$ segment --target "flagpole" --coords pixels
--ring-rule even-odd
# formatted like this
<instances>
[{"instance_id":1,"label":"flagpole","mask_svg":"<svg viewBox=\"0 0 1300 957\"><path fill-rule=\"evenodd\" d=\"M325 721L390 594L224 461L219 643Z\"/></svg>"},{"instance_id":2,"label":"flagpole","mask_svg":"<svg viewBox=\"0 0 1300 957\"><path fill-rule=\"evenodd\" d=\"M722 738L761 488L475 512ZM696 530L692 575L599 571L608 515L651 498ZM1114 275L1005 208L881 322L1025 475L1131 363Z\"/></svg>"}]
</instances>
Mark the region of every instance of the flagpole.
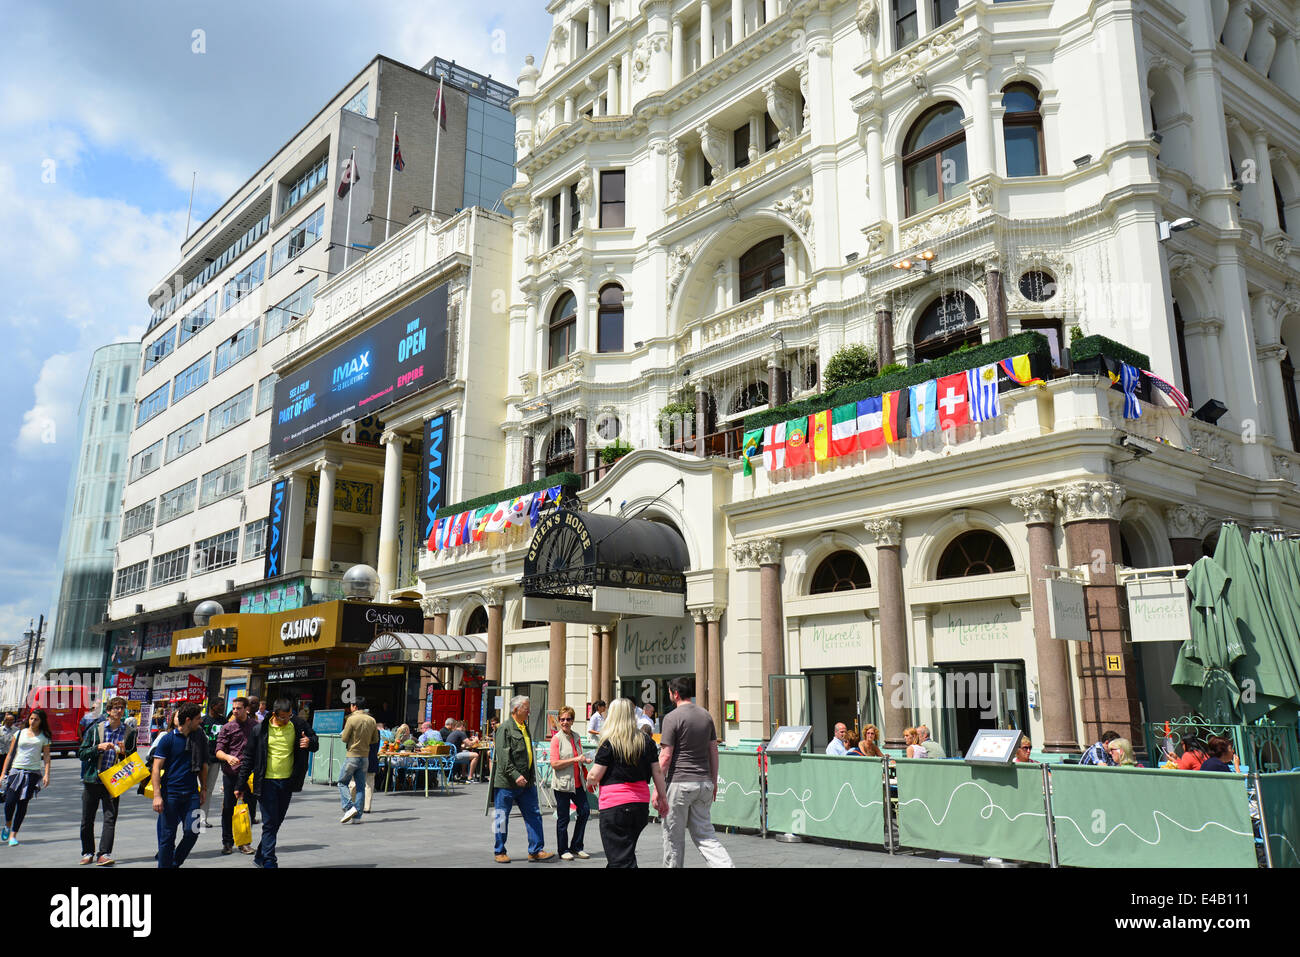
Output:
<instances>
[{"instance_id":1,"label":"flagpole","mask_svg":"<svg viewBox=\"0 0 1300 957\"><path fill-rule=\"evenodd\" d=\"M197 174L195 170L192 175L192 183L187 212L187 222L184 240L188 239L190 232L192 206Z\"/></svg>"},{"instance_id":2,"label":"flagpole","mask_svg":"<svg viewBox=\"0 0 1300 957\"><path fill-rule=\"evenodd\" d=\"M438 178L438 171L440 151L440 135L442 127L442 115L444 110L443 89L443 79L440 78L439 85L438 98L435 108L435 158L433 172L433 180L430 212L436 217L436 193Z\"/></svg>"},{"instance_id":3,"label":"flagpole","mask_svg":"<svg viewBox=\"0 0 1300 957\"><path fill-rule=\"evenodd\" d=\"M397 142L397 123L398 115L395 111L394 115L393 138L393 148L390 156L392 159L388 173L389 182L388 187L387 207L385 220L385 242L389 239L389 228L391 224L391 207L393 180L395 171L396 144Z\"/></svg>"},{"instance_id":4,"label":"flagpole","mask_svg":"<svg viewBox=\"0 0 1300 957\"><path fill-rule=\"evenodd\" d=\"M355 147L353 147L349 163L348 175L350 179L345 230L345 269L349 266L351 249L350 238L350 230L352 210L352 199L355 192L356 181L355 154Z\"/></svg>"}]
</instances>

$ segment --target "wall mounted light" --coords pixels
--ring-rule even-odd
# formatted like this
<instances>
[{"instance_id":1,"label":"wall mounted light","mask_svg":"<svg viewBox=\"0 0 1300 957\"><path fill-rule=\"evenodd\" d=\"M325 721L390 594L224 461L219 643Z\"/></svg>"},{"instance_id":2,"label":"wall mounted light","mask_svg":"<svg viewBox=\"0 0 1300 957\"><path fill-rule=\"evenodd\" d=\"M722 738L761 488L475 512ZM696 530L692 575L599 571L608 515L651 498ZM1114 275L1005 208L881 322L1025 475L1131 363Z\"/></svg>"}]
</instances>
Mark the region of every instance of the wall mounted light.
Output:
<instances>
[{"instance_id":1,"label":"wall mounted light","mask_svg":"<svg viewBox=\"0 0 1300 957\"><path fill-rule=\"evenodd\" d=\"M1077 168L1082 169L1092 162L1092 154L1085 154L1083 155L1073 160L1073 161Z\"/></svg>"}]
</instances>

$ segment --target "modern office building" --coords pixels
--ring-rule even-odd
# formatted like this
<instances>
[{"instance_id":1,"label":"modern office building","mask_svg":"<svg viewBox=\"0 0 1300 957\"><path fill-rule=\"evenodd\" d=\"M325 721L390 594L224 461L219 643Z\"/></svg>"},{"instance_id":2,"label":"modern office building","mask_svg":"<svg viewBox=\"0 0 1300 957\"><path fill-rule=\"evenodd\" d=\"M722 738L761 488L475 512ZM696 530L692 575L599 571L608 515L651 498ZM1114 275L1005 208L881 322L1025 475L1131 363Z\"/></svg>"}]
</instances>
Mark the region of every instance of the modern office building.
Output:
<instances>
[{"instance_id":1,"label":"modern office building","mask_svg":"<svg viewBox=\"0 0 1300 957\"><path fill-rule=\"evenodd\" d=\"M486 634L489 682L534 695L534 711L624 694L663 705L665 678L690 671L726 740L764 739L778 722L809 723L822 743L836 721L879 724L895 747L905 725L925 721L953 754L983 726L1024 727L1038 747L1071 751L1112 727L1141 742L1145 725L1184 712L1168 686L1177 641L1136 641L1123 587L1131 571L1194 562L1226 522L1300 531L1300 418L1292 349L1300 348L1300 266L1289 229L1300 227L1300 75L1291 8L1223 2L797 0L558 0L546 50L519 75L517 178L505 201L515 220L501 499L529 481L575 486L582 509L563 521L510 529L423 556L419 573L438 632ZM863 345L893 377L859 384L859 401L936 377L959 373L943 430L893 421L878 444L747 474L738 457L745 433L839 406L820 379L844 345ZM1184 415L1142 374L1130 408L1104 371L1125 361L1185 390L1196 417ZM1075 642L1053 637L1067 609L1048 603L1049 578L1082 588ZM991 364L1023 352L1043 384L1024 387Z\"/></svg>"},{"instance_id":2,"label":"modern office building","mask_svg":"<svg viewBox=\"0 0 1300 957\"><path fill-rule=\"evenodd\" d=\"M50 671L99 673L104 666L104 639L90 629L104 617L112 589L115 547L117 543L139 364L139 345L134 343L115 343L94 351L79 407L77 436L80 450L69 479L58 561L58 580L51 605L52 622L45 661Z\"/></svg>"},{"instance_id":3,"label":"modern office building","mask_svg":"<svg viewBox=\"0 0 1300 957\"><path fill-rule=\"evenodd\" d=\"M469 145L466 131L480 92L463 88L473 79L486 89L488 80L457 68L447 80L442 107L437 106L438 78L379 55L352 78L183 243L180 259L150 301L152 315L143 342L110 618L110 667L147 672L167 666L174 631L191 626L191 610L204 599L215 599L227 612L248 609L277 611L341 597L339 581L347 567L360 559L360 544L310 583L297 576L264 581L271 494L270 444L277 361L285 355L284 332L311 314L318 289L408 223L430 212L450 218L469 197L496 203L484 184L483 165L513 163L513 134L502 139L497 124ZM475 157L475 178L467 182L465 157ZM394 163L394 122L402 163Z\"/></svg>"}]
</instances>

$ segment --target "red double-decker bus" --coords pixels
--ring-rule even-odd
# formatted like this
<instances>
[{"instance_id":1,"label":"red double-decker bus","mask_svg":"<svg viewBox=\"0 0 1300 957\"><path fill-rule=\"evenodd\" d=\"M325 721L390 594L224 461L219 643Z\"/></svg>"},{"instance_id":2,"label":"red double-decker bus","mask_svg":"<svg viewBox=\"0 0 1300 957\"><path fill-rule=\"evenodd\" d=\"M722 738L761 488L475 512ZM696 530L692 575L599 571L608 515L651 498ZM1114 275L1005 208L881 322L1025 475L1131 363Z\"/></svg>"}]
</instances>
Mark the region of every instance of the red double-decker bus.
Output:
<instances>
[{"instance_id":1,"label":"red double-decker bus","mask_svg":"<svg viewBox=\"0 0 1300 957\"><path fill-rule=\"evenodd\" d=\"M80 722L84 715L93 710L92 690L86 685L41 685L31 690L20 716L19 726L26 726L27 716L34 707L44 709L50 725L51 751L75 755L80 745Z\"/></svg>"}]
</instances>

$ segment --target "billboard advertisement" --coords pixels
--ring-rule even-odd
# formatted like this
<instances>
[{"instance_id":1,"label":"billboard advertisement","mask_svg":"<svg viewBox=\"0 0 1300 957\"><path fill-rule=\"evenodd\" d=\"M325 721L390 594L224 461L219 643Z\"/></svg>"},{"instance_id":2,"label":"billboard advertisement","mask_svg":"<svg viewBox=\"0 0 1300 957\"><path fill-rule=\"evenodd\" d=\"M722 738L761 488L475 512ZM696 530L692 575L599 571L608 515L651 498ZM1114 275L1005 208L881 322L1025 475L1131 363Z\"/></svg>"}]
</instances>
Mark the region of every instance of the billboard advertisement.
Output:
<instances>
[{"instance_id":1,"label":"billboard advertisement","mask_svg":"<svg viewBox=\"0 0 1300 957\"><path fill-rule=\"evenodd\" d=\"M427 542L433 529L435 512L448 503L446 490L451 439L451 414L447 411L424 422L423 467L421 471L421 499L424 511L416 516L421 542Z\"/></svg>"},{"instance_id":2,"label":"billboard advertisement","mask_svg":"<svg viewBox=\"0 0 1300 957\"><path fill-rule=\"evenodd\" d=\"M346 420L357 421L442 380L446 373L448 316L448 286L444 284L276 383L269 454L278 456L340 429Z\"/></svg>"}]
</instances>

